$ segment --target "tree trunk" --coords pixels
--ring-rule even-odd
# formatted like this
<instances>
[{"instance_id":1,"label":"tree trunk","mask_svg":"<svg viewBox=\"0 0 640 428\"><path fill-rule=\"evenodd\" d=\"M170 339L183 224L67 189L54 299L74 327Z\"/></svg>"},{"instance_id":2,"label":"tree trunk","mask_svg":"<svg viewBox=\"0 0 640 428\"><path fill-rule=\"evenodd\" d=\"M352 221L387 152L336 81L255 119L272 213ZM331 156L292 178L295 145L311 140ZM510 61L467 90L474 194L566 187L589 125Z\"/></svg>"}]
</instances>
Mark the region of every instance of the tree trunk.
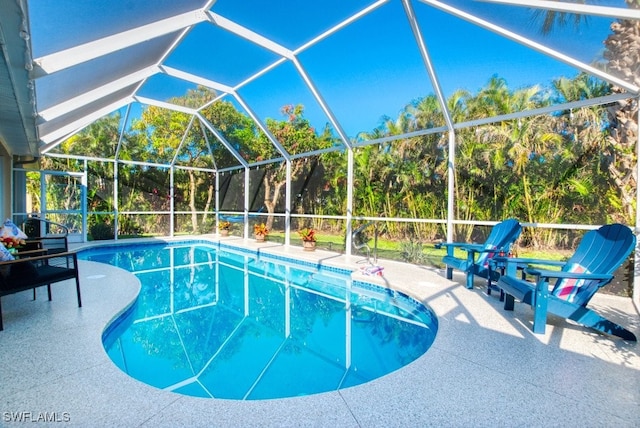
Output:
<instances>
[{"instance_id":1,"label":"tree trunk","mask_svg":"<svg viewBox=\"0 0 640 428\"><path fill-rule=\"evenodd\" d=\"M214 186L210 184L208 187L207 196L207 200L204 209L204 213L201 225L206 225L211 204L212 204L214 193Z\"/></svg>"},{"instance_id":2,"label":"tree trunk","mask_svg":"<svg viewBox=\"0 0 640 428\"><path fill-rule=\"evenodd\" d=\"M625 209L625 220L633 222L635 217L633 205L637 186L635 146L638 140L638 102L636 97L629 100L621 100L615 106L608 109L608 113L611 126L609 141L611 145L611 160L609 167L615 182L618 187ZM613 33L604 42L606 49L604 56L608 61L608 68L612 74L619 76L640 87L640 21L634 20L619 20L612 24L611 28ZM634 0L627 0L629 7L636 9L640 8L640 1ZM615 86L612 92L619 93L625 91Z\"/></svg>"},{"instance_id":3,"label":"tree trunk","mask_svg":"<svg viewBox=\"0 0 640 428\"><path fill-rule=\"evenodd\" d=\"M276 181L274 179L275 174L272 176L269 172L264 176L263 180L265 192L264 199L264 204L269 215L266 222L266 226L270 231L273 228L275 208L280 197L282 189L286 182L282 181ZM275 183L271 182L275 181Z\"/></svg>"}]
</instances>

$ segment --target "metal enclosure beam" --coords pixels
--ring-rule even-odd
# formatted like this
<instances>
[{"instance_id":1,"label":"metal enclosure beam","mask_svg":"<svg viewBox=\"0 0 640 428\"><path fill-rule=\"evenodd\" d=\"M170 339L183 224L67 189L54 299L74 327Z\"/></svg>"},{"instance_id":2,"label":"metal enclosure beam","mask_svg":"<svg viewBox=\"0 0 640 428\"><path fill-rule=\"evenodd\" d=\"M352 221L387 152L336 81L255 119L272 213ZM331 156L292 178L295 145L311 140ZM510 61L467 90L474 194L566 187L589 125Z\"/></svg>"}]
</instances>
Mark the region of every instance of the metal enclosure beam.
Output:
<instances>
[{"instance_id":1,"label":"metal enclosure beam","mask_svg":"<svg viewBox=\"0 0 640 428\"><path fill-rule=\"evenodd\" d=\"M34 60L33 77L41 77L85 62L135 45L158 37L178 31L204 21L208 18L202 9L197 9L188 12L122 32L38 58Z\"/></svg>"}]
</instances>

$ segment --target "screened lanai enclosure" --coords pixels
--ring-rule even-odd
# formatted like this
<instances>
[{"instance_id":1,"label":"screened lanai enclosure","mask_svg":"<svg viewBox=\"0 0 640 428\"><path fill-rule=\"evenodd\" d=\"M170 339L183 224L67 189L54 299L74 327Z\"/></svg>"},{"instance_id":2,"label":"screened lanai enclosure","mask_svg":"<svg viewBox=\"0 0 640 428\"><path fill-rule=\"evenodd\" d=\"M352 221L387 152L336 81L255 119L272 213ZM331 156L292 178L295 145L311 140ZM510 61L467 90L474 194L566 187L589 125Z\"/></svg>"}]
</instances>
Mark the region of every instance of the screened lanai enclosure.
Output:
<instances>
[{"instance_id":1,"label":"screened lanai enclosure","mask_svg":"<svg viewBox=\"0 0 640 428\"><path fill-rule=\"evenodd\" d=\"M565 1L466 0L240 1L231 0L81 1L0 0L3 59L0 138L11 164L4 164L2 189L13 196L1 206L19 224L32 212L67 226L77 241L143 236L216 233L220 222L231 222L232 236L250 238L254 224L264 222L271 232L269 240L299 246L298 228L316 227L322 248L350 254L368 247L409 262L429 264L440 258L427 250L438 240L480 241L490 225L508 217L518 218L526 227L518 245L521 250L571 251L585 231L613 221L637 227L638 102L640 94L640 4L639 0Z\"/></svg>"}]
</instances>

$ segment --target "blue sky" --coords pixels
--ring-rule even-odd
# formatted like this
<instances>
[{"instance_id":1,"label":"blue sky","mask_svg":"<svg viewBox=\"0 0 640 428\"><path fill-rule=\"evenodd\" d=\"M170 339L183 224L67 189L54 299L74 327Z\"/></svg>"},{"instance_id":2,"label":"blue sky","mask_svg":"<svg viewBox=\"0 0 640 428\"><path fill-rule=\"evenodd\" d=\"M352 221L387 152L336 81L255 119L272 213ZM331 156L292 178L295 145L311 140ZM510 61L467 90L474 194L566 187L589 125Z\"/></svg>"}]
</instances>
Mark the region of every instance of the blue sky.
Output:
<instances>
[{"instance_id":1,"label":"blue sky","mask_svg":"<svg viewBox=\"0 0 640 428\"><path fill-rule=\"evenodd\" d=\"M392 1L300 55L299 59L350 137L362 130L369 131L376 127L384 114L396 118L402 108L413 99L433 93L433 89L409 26L400 1ZM505 78L512 89L538 84L547 85L559 76L574 76L578 70L514 42L416 1L414 8L443 91L447 96L460 87L475 93L495 74ZM464 1L467 11L472 6L477 12L501 25L545 43L564 53L574 55L588 64L598 56L609 30L610 20L592 18L578 33L574 27L556 31L552 37L542 38L530 10ZM258 7L236 11L237 2L220 0L213 10L282 43L288 47L295 47L342 19L341 13L353 12L331 8L344 2L329 2L325 9L335 11L330 20L326 13L319 13L314 2L295 2L296 16L305 18L307 26L286 27L284 14L270 14L284 20L264 21L265 10ZM277 70L278 78L265 79L263 86L258 81L241 91L262 117L276 117L279 106L301 99L306 107L307 117L317 126L326 122L326 117L305 92L290 65L289 70ZM255 56L234 58L249 69ZM292 96L274 95L274 89ZM301 18L290 21L302 22Z\"/></svg>"},{"instance_id":2,"label":"blue sky","mask_svg":"<svg viewBox=\"0 0 640 428\"><path fill-rule=\"evenodd\" d=\"M400 0L393 0L298 56L301 64L349 136L374 129L384 115L395 118L407 103L434 92ZM442 89L447 96L460 87L476 93L495 74L506 79L511 89L537 84L548 85L556 77L577 75L578 70L416 0L412 3ZM55 2L31 2L31 19L40 24L33 35L34 55L40 55L108 34L112 30L133 26L163 18L157 12L168 6L178 13L202 5L201 0L154 0L158 8L149 7L149 3L124 0L81 2L74 0L60 0ZM342 0L310 1L218 0L211 10L293 50L373 1L371 0ZM196 27L166 61L167 65L233 86L277 60L276 55L208 23L202 23ZM578 31L572 27L554 33L552 37L542 38L530 9L465 0L447 0L442 2L476 14L588 63L600 55L603 41L609 33L610 19L593 18ZM304 84L292 63L288 62L238 91L260 118L281 118L279 111L284 104L305 104L307 118L318 128L322 128L328 120ZM182 95L192 85L175 79L155 77L142 89L142 95L163 100ZM623 0L608 0L598 4L623 5Z\"/></svg>"}]
</instances>

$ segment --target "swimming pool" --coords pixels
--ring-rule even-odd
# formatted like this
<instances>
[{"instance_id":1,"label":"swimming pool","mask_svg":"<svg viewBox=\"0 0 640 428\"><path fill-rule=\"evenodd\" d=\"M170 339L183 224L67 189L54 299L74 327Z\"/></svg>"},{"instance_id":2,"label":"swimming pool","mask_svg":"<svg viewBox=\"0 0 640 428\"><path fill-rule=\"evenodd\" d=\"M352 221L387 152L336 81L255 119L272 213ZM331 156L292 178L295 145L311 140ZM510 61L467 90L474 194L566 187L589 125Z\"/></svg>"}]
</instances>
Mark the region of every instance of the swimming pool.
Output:
<instances>
[{"instance_id":1,"label":"swimming pool","mask_svg":"<svg viewBox=\"0 0 640 428\"><path fill-rule=\"evenodd\" d=\"M364 383L396 370L421 356L432 345L437 329L437 318L427 307L400 293L362 281L352 279L350 271L276 256L270 256L222 244L194 241L171 243L98 247L81 251L78 258L111 264L133 272L141 281L142 287L135 304L104 330L103 342L108 355L120 369L136 379L158 388L199 397L251 400L289 397L331 391Z\"/></svg>"}]
</instances>

